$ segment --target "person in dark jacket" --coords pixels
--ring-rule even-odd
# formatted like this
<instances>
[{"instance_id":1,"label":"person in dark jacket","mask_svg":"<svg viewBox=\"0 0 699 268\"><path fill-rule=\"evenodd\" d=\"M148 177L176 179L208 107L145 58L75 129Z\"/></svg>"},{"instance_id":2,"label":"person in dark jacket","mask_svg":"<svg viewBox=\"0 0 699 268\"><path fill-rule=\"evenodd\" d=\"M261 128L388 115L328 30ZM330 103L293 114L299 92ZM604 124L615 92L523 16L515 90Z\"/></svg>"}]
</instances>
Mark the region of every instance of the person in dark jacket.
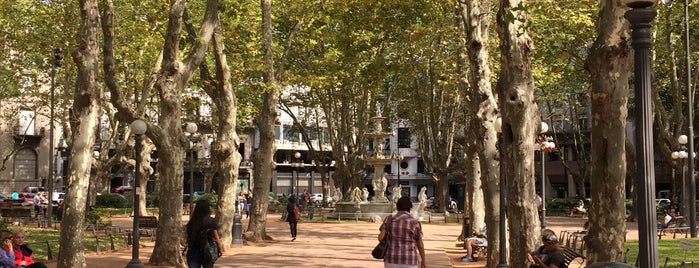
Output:
<instances>
[{"instance_id":1,"label":"person in dark jacket","mask_svg":"<svg viewBox=\"0 0 699 268\"><path fill-rule=\"evenodd\" d=\"M298 219L295 218L294 213L294 209L300 210L299 206L298 208L296 197L292 195L288 199L289 202L286 208L287 216L286 220L289 224L290 228L290 231L292 238L291 240L292 242L296 240L297 230Z\"/></svg>"},{"instance_id":2,"label":"person in dark jacket","mask_svg":"<svg viewBox=\"0 0 699 268\"><path fill-rule=\"evenodd\" d=\"M187 262L189 268L201 268L199 267L210 268L215 264L212 261L206 260L203 250L206 239L200 234L205 233L212 236L216 242L218 250L218 256L220 257L224 251L217 230L218 226L215 218L211 217L211 207L208 201L201 199L195 203L196 205L189 221L186 226L187 248L187 252L186 256Z\"/></svg>"}]
</instances>

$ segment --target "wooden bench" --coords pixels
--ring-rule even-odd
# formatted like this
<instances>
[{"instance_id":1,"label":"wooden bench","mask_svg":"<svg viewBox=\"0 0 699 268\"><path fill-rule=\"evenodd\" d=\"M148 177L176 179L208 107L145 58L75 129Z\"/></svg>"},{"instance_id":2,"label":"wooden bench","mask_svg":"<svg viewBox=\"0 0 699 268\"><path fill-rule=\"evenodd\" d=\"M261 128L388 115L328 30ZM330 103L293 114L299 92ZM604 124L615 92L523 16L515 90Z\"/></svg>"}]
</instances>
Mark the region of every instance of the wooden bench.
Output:
<instances>
[{"instance_id":1,"label":"wooden bench","mask_svg":"<svg viewBox=\"0 0 699 268\"><path fill-rule=\"evenodd\" d=\"M572 248L568 247L561 247L562 251L563 249L563 254L565 258L565 266L568 267L572 261L578 258L581 258L580 265L581 263L581 266L585 259L585 256L580 253Z\"/></svg>"},{"instance_id":2,"label":"wooden bench","mask_svg":"<svg viewBox=\"0 0 699 268\"><path fill-rule=\"evenodd\" d=\"M152 241L153 240L154 240L156 233L158 225L158 218L155 216L140 216L139 219L139 234L142 236L150 236Z\"/></svg>"}]
</instances>

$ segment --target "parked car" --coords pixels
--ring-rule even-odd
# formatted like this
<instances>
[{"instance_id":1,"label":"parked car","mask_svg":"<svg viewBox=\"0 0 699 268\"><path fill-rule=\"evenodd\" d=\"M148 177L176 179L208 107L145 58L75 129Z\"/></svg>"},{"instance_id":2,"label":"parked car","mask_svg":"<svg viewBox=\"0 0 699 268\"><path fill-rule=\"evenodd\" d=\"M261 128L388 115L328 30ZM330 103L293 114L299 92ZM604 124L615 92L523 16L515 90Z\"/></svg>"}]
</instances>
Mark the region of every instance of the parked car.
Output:
<instances>
[{"instance_id":1,"label":"parked car","mask_svg":"<svg viewBox=\"0 0 699 268\"><path fill-rule=\"evenodd\" d=\"M122 185L124 186L119 186L114 188L113 191L113 193L124 194L125 192L132 191L132 187L127 185Z\"/></svg>"},{"instance_id":2,"label":"parked car","mask_svg":"<svg viewBox=\"0 0 699 268\"><path fill-rule=\"evenodd\" d=\"M312 194L310 197L310 202L316 205L316 206L320 206L322 202L323 198L323 194L321 193L315 193L317 194ZM328 196L326 199L327 204L332 202L332 197Z\"/></svg>"},{"instance_id":3,"label":"parked car","mask_svg":"<svg viewBox=\"0 0 699 268\"><path fill-rule=\"evenodd\" d=\"M24 188L24 192L34 193L35 194L41 192L45 192L45 187L41 186L28 186Z\"/></svg>"}]
</instances>

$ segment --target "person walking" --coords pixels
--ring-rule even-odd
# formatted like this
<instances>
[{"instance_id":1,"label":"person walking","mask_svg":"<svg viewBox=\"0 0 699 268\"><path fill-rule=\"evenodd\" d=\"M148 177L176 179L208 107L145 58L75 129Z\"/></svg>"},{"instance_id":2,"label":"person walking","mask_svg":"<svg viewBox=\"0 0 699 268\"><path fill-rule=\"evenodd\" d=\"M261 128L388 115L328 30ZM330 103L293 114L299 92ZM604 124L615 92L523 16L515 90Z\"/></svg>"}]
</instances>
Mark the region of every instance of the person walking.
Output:
<instances>
[{"instance_id":1,"label":"person walking","mask_svg":"<svg viewBox=\"0 0 699 268\"><path fill-rule=\"evenodd\" d=\"M408 196L398 199L396 206L398 212L393 217L387 217L381 225L378 240L381 241L388 235L388 244L384 261L384 267L389 268L415 268L419 267L423 268L427 267L423 239L423 233L420 223L410 214L413 204Z\"/></svg>"},{"instance_id":2,"label":"person walking","mask_svg":"<svg viewBox=\"0 0 699 268\"><path fill-rule=\"evenodd\" d=\"M297 226L299 218L297 218L297 215L300 214L300 209L298 206L296 197L292 195L288 199L289 202L286 208L287 216L286 220L289 224L290 228L290 231L292 238L291 240L292 242L296 240L297 232Z\"/></svg>"},{"instance_id":3,"label":"person walking","mask_svg":"<svg viewBox=\"0 0 699 268\"><path fill-rule=\"evenodd\" d=\"M196 202L196 205L189 221L186 226L186 234L187 248L188 248L186 256L187 262L189 268L213 268L214 262L207 259L204 251L205 247L204 243L208 241L207 237L203 237L202 234L208 235L213 237L218 249L218 256L220 257L225 250L222 246L217 229L218 227L216 219L211 216L211 207L208 201L201 199Z\"/></svg>"}]
</instances>

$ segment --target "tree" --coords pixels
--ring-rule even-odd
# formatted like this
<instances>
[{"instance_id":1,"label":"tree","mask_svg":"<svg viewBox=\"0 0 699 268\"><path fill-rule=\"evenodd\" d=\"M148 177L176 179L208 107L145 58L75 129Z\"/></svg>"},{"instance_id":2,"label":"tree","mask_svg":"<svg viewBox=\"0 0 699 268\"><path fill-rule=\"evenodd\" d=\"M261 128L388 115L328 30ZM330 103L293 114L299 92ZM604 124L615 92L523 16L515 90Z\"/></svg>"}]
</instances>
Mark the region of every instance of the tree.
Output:
<instances>
[{"instance_id":1,"label":"tree","mask_svg":"<svg viewBox=\"0 0 699 268\"><path fill-rule=\"evenodd\" d=\"M73 131L73 144L69 166L68 186L64 206L64 223L61 228L61 247L58 258L58 267L85 267L84 248L83 244L85 209L93 153L92 150L94 143L103 94L98 78L99 64L99 50L100 16L96 0L81 0L80 5L82 24L80 28L79 47L72 53L73 59L77 66L78 74L72 110L71 123Z\"/></svg>"},{"instance_id":2,"label":"tree","mask_svg":"<svg viewBox=\"0 0 699 268\"><path fill-rule=\"evenodd\" d=\"M179 245L181 231L182 199L183 191L182 182L183 174L181 169L174 167L180 167L184 164L182 156L189 142L183 133L181 115L182 104L180 96L196 70L203 60L208 46L218 22L218 0L207 0L205 12L198 34L197 42L190 47L185 60L179 60L181 39L183 24L182 18L186 8L185 1L178 1L171 2L170 7L168 25L162 50L162 61L158 61L159 65L157 73L153 75L154 88L159 98L158 108L160 113L157 118L157 124L132 108L122 94L117 83L108 83L113 103L119 112L119 119L123 122L130 122L137 118L144 119L148 126L146 135L155 145L158 150L158 171L160 175L160 215L157 240L149 262L154 265L162 265L183 266ZM113 50L105 49L105 62L110 61L107 73L113 78L116 73L113 57ZM105 28L105 47L112 48L114 39L113 28ZM149 88L145 87L141 98L149 97Z\"/></svg>"},{"instance_id":3,"label":"tree","mask_svg":"<svg viewBox=\"0 0 699 268\"><path fill-rule=\"evenodd\" d=\"M500 72L496 87L502 118L502 145L501 150L505 150L505 157L500 164L505 166L507 185L508 225L511 234L521 234L530 232L539 228L535 198L535 183L533 171L533 148L536 135L540 126L540 120L538 116L538 109L534 99L534 92L530 58L533 44L522 24L527 20L527 13L521 8L527 1L511 0L501 0L497 15L498 35L500 39ZM510 235L510 259L513 267L524 267L523 261L539 242L538 237Z\"/></svg>"},{"instance_id":4,"label":"tree","mask_svg":"<svg viewBox=\"0 0 699 268\"><path fill-rule=\"evenodd\" d=\"M474 225L484 220L488 227L488 245L488 267L494 267L499 257L499 244L500 229L494 226L498 226L501 212L499 194L498 154L496 146L497 140L494 123L498 114L498 105L492 90L490 60L489 40L492 2L487 0L473 0L459 3L461 26L467 35L466 41L463 45L467 55L468 59L461 59L461 65L464 73L460 79L465 96L469 96L467 103L468 108L471 113L470 122L465 126L467 155L474 156L473 164L469 165L475 170L467 179L467 185L475 185L470 189L473 214L482 214L478 216L472 215ZM472 230L464 230L462 232L469 232ZM482 206L484 209L475 209Z\"/></svg>"},{"instance_id":5,"label":"tree","mask_svg":"<svg viewBox=\"0 0 699 268\"><path fill-rule=\"evenodd\" d=\"M629 44L628 23L623 16L627 8L618 0L601 0L597 25L597 38L591 48L585 65L590 74L591 92L592 127L590 135L591 145L591 206L588 215L590 220L589 231L585 239L588 246L587 258L590 263L609 261L622 261L624 252L625 228L625 200L619 197L625 196L626 161L625 154L627 106L629 92L628 85L631 62Z\"/></svg>"},{"instance_id":6,"label":"tree","mask_svg":"<svg viewBox=\"0 0 699 268\"><path fill-rule=\"evenodd\" d=\"M274 64L271 10L271 0L261 0L262 20L262 35L261 44L264 61L264 67L263 78L265 85L265 90L263 94L263 104L260 112L255 119L254 123L259 131L260 139L259 147L253 154L253 162L256 168L254 170L254 178L258 178L253 190L255 196L260 197L253 200L253 211L248 230L251 234L246 234L246 239L250 241L260 241L268 238L266 234L266 212L268 205L267 195L270 184L275 163L273 157L276 150L275 145L274 127L276 116L276 109L278 102L280 87L278 83Z\"/></svg>"}]
</instances>

